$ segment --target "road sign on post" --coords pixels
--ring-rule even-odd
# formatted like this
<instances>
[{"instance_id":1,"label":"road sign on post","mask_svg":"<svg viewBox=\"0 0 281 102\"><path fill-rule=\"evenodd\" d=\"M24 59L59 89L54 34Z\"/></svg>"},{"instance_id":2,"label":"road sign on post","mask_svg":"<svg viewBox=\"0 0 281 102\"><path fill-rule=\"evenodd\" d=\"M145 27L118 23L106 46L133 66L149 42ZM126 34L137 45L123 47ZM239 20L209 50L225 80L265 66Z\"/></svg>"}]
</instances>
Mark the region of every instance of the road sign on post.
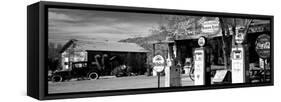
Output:
<instances>
[{"instance_id":1,"label":"road sign on post","mask_svg":"<svg viewBox=\"0 0 281 102\"><path fill-rule=\"evenodd\" d=\"M165 66L165 61L164 57L163 57L160 55L155 55L157 56L153 57L152 62L153 60L153 66L154 64L153 69L154 70L157 72L158 80L158 89L160 86L160 72L162 72L164 70Z\"/></svg>"},{"instance_id":2,"label":"road sign on post","mask_svg":"<svg viewBox=\"0 0 281 102\"><path fill-rule=\"evenodd\" d=\"M160 55L155 55L157 56L153 57L153 65L154 63L153 69L157 72L162 72L163 71L165 66L165 62L164 57L163 57Z\"/></svg>"}]
</instances>

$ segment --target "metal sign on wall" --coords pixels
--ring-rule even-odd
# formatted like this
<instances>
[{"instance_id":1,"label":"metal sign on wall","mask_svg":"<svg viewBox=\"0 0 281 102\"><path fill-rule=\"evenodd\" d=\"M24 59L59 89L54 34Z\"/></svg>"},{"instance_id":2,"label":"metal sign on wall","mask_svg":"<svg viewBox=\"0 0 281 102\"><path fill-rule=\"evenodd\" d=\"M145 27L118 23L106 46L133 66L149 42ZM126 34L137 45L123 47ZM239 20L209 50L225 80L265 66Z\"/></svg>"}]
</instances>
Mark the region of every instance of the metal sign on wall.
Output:
<instances>
[{"instance_id":1,"label":"metal sign on wall","mask_svg":"<svg viewBox=\"0 0 281 102\"><path fill-rule=\"evenodd\" d=\"M219 19L215 19L215 20L202 21L200 25L202 25L200 29L199 27L200 30L186 32L180 31L182 32L178 31L175 33L176 37L175 35L175 40L193 39L197 39L202 36L204 36L208 38L217 37L217 36L221 36L221 33L220 24L218 20Z\"/></svg>"},{"instance_id":2,"label":"metal sign on wall","mask_svg":"<svg viewBox=\"0 0 281 102\"><path fill-rule=\"evenodd\" d=\"M220 24L218 20L212 20L210 21L206 21L202 23L202 26L201 31L204 33L208 33L212 34L217 33L220 29L219 23Z\"/></svg>"},{"instance_id":3,"label":"metal sign on wall","mask_svg":"<svg viewBox=\"0 0 281 102\"><path fill-rule=\"evenodd\" d=\"M260 57L265 59L269 57L270 57L270 36L266 34L263 34L259 36L258 37L256 41L256 45L255 49L257 53L259 56Z\"/></svg>"}]
</instances>

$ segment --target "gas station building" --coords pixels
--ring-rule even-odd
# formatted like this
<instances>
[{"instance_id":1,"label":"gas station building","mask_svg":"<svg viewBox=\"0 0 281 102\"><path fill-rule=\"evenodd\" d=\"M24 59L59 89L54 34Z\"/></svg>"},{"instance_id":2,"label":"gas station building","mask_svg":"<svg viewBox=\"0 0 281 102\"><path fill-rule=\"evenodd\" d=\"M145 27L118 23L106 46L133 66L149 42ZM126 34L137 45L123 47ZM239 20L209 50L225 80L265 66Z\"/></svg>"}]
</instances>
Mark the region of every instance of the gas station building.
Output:
<instances>
[{"instance_id":1,"label":"gas station building","mask_svg":"<svg viewBox=\"0 0 281 102\"><path fill-rule=\"evenodd\" d=\"M261 58L258 54L256 50L257 39L262 35L268 35L270 38L271 31L270 24L270 20L252 20L249 27L247 32L247 36L244 43L236 46L232 45L231 55L227 58L229 62L229 66L226 68L224 65L225 61L224 59L222 39L222 32L219 26L220 26L219 21L212 22L217 26L216 31L212 31L208 30L204 33L197 33L199 34L193 33L175 33L173 37L173 42L168 42L169 48L169 56L177 60L173 62L175 66L178 63L182 64L183 67L187 59L192 59L195 69L194 75L195 79L195 86L196 84L196 79L203 75L205 78L201 79L206 81L198 85L216 84L216 80L218 84L225 83L244 83L265 82L271 80L270 73L271 71L271 58ZM196 68L196 61L197 57L196 56L196 52L199 48L203 48L204 55L203 59L206 59L201 63L197 63L198 64L204 64L203 72L201 72L196 74ZM232 39L235 38L230 29L230 36L225 36L227 43L232 43ZM199 37L204 37L206 41L204 41L204 46L199 46L198 41ZM244 53L236 54L238 49L240 45ZM267 73L262 76L254 76L263 71ZM241 58L241 64L237 59L237 63L235 58ZM243 69L235 69L235 67L240 67ZM225 72L220 71L225 69ZM238 54L240 57L237 57Z\"/></svg>"}]
</instances>

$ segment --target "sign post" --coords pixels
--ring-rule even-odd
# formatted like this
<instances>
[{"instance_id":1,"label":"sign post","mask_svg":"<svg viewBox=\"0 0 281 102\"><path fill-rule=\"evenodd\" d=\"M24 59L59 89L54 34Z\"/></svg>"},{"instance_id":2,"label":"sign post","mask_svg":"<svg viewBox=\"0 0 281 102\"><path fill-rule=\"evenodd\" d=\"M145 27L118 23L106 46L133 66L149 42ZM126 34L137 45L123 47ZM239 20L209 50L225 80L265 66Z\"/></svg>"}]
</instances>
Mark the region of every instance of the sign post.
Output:
<instances>
[{"instance_id":1,"label":"sign post","mask_svg":"<svg viewBox=\"0 0 281 102\"><path fill-rule=\"evenodd\" d=\"M271 74L269 70L270 68L268 64L267 60L270 56L270 36L266 34L263 34L259 36L258 37L256 41L256 45L255 49L260 58L264 59L263 60L259 62L262 62L263 67L264 71L264 81L270 81L270 74Z\"/></svg>"},{"instance_id":2,"label":"sign post","mask_svg":"<svg viewBox=\"0 0 281 102\"><path fill-rule=\"evenodd\" d=\"M157 77L158 81L158 88L160 88L160 71L161 73L164 69L165 67L165 62L164 58L160 55L156 55L155 58L154 56L152 60L154 65L153 67L153 71L154 69L157 73L157 75L158 79Z\"/></svg>"}]
</instances>

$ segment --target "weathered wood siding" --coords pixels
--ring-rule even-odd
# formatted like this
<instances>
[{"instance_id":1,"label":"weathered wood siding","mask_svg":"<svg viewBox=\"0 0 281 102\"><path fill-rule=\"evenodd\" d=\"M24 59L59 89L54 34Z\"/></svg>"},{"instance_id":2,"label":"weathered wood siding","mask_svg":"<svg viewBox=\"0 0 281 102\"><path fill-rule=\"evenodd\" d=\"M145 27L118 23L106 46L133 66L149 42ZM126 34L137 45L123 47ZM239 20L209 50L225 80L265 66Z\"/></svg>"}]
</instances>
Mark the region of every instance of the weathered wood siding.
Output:
<instances>
[{"instance_id":1,"label":"weathered wood siding","mask_svg":"<svg viewBox=\"0 0 281 102\"><path fill-rule=\"evenodd\" d=\"M97 62L105 69L103 69L105 74L108 75L110 75L110 72L115 68L123 64L127 65L128 66L132 67L134 73L143 74L145 73L146 69L146 53L138 52L118 52L100 51L87 51L88 53L88 61L91 62Z\"/></svg>"},{"instance_id":2,"label":"weathered wood siding","mask_svg":"<svg viewBox=\"0 0 281 102\"><path fill-rule=\"evenodd\" d=\"M62 69L65 70L70 69L71 67L71 63L69 62L76 62L83 61L87 61L87 52L83 50L80 49L80 47L74 46L73 45L70 47L62 53L61 54L61 61Z\"/></svg>"}]
</instances>

